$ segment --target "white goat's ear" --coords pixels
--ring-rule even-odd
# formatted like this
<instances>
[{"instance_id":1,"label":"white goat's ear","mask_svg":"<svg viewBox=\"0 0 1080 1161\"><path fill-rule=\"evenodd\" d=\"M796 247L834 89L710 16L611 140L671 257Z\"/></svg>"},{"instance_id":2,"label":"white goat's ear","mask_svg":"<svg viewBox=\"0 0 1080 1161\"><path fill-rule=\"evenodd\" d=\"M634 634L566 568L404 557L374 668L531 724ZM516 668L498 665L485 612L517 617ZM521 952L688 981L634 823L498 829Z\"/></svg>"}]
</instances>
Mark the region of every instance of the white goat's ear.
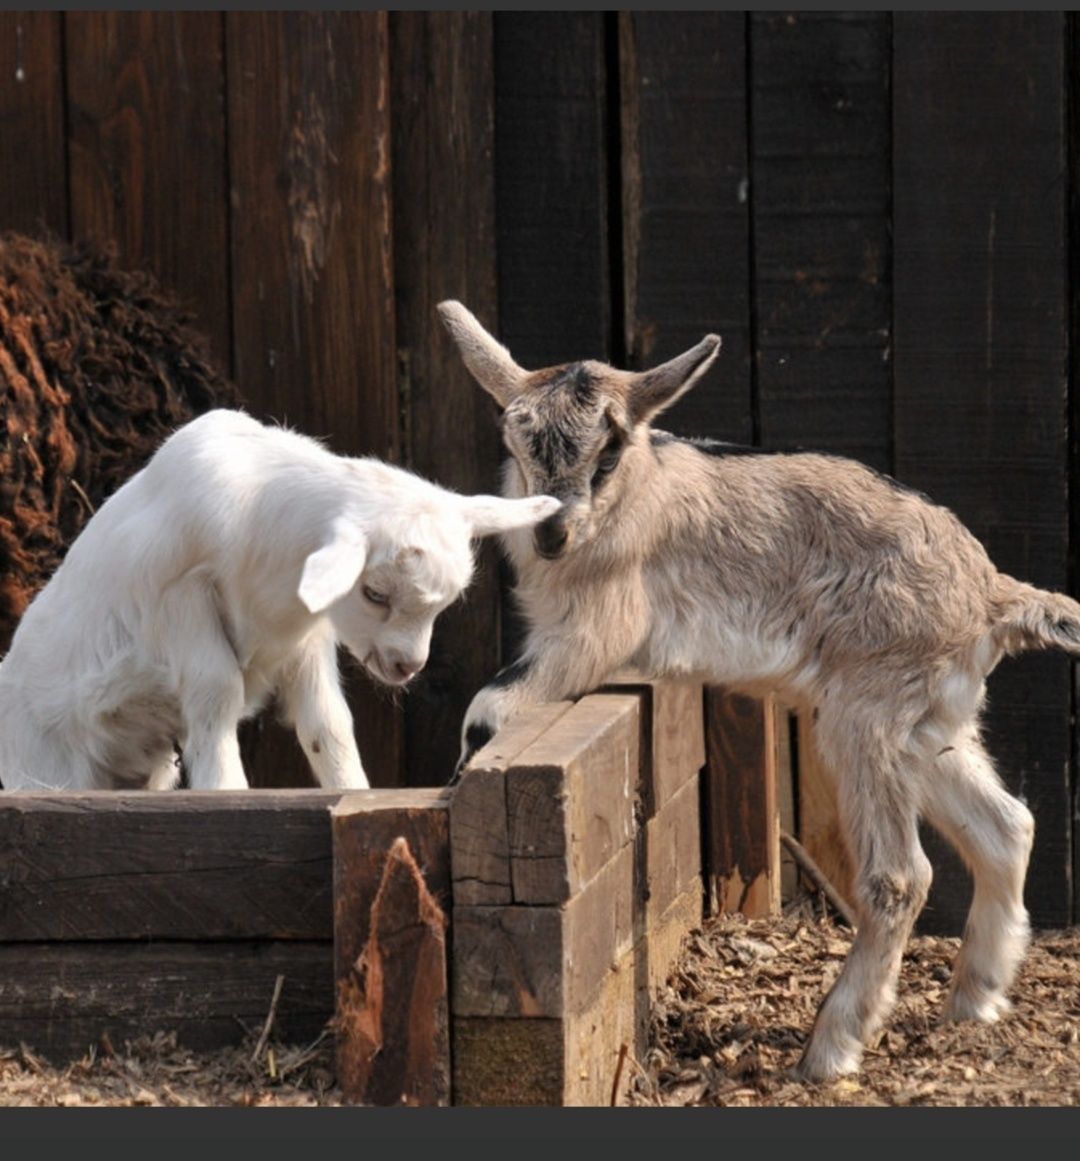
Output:
<instances>
[{"instance_id":1,"label":"white goat's ear","mask_svg":"<svg viewBox=\"0 0 1080 1161\"><path fill-rule=\"evenodd\" d=\"M660 366L634 375L631 380L628 401L631 418L635 424L648 420L672 404L694 385L711 365L721 348L722 341L719 335L710 334L694 347Z\"/></svg>"},{"instance_id":2,"label":"white goat's ear","mask_svg":"<svg viewBox=\"0 0 1080 1161\"><path fill-rule=\"evenodd\" d=\"M473 314L458 301L447 300L437 305L437 310L459 351L466 366L480 385L494 397L501 407L505 408L521 389L527 374L513 359L508 350L486 331Z\"/></svg>"},{"instance_id":3,"label":"white goat's ear","mask_svg":"<svg viewBox=\"0 0 1080 1161\"><path fill-rule=\"evenodd\" d=\"M328 542L306 558L298 589L298 596L312 614L320 613L347 593L355 584L363 570L367 554L367 543L364 534L352 520L340 518L334 522Z\"/></svg>"},{"instance_id":4,"label":"white goat's ear","mask_svg":"<svg viewBox=\"0 0 1080 1161\"><path fill-rule=\"evenodd\" d=\"M561 502L553 497L541 495L518 499L506 499L495 496L478 495L463 498L465 518L470 525L472 537L478 538L519 528L531 527L551 516L562 507Z\"/></svg>"}]
</instances>

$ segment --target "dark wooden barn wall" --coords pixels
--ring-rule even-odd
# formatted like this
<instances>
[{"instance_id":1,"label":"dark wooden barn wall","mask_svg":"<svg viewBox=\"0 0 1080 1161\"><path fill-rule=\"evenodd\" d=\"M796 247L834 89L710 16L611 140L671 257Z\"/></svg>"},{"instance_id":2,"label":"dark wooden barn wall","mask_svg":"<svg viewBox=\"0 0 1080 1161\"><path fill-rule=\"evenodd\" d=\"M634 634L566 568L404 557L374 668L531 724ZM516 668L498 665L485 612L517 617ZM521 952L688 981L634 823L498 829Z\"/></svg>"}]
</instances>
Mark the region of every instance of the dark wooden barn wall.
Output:
<instances>
[{"instance_id":1,"label":"dark wooden barn wall","mask_svg":"<svg viewBox=\"0 0 1080 1161\"><path fill-rule=\"evenodd\" d=\"M471 383L434 318L433 305L447 295L465 300L527 366L592 355L640 367L672 355L712 329L724 335L724 353L707 378L663 420L669 428L787 449L806 446L854 456L927 491L959 512L1005 571L1050 588L1070 587L1070 488L1078 460L1069 425L1069 194L1076 186L1067 107L1077 56L1073 20L1064 14L710 13L0 13L0 226L112 242L125 260L150 267L186 299L255 411L327 437L337 451L378 453L458 489L493 489L499 456L495 406ZM456 756L458 723L468 700L517 637L500 595L495 551L485 546L470 596L441 619L426 673L400 704L350 678L364 762L375 784L440 782ZM1027 897L1039 924L1070 918L1076 801L1069 663L1050 655L1005 662L990 683L989 741L1006 780L1034 809L1040 824ZM269 723L249 732L245 753L263 783L303 777L298 748L284 732ZM955 931L966 906L967 881L955 860L934 845L938 874L927 923Z\"/></svg>"}]
</instances>

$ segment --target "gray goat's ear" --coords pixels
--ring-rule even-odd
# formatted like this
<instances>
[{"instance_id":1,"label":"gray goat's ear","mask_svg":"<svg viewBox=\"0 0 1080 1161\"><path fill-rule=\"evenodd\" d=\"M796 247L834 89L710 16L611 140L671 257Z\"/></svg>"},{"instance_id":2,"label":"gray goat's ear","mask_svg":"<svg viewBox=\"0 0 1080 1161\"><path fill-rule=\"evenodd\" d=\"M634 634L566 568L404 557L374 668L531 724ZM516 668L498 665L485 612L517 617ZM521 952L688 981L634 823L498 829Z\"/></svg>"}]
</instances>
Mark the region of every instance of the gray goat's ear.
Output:
<instances>
[{"instance_id":1,"label":"gray goat's ear","mask_svg":"<svg viewBox=\"0 0 1080 1161\"><path fill-rule=\"evenodd\" d=\"M719 335L709 334L695 346L682 354L659 366L632 376L628 396L628 403L631 419L635 424L646 421L671 405L695 384L711 365L721 348L722 341Z\"/></svg>"},{"instance_id":2,"label":"gray goat's ear","mask_svg":"<svg viewBox=\"0 0 1080 1161\"><path fill-rule=\"evenodd\" d=\"M505 408L521 389L527 374L513 359L507 349L485 330L473 314L458 301L448 300L437 305L438 313L458 348L466 366L480 385L494 397L501 407Z\"/></svg>"}]
</instances>

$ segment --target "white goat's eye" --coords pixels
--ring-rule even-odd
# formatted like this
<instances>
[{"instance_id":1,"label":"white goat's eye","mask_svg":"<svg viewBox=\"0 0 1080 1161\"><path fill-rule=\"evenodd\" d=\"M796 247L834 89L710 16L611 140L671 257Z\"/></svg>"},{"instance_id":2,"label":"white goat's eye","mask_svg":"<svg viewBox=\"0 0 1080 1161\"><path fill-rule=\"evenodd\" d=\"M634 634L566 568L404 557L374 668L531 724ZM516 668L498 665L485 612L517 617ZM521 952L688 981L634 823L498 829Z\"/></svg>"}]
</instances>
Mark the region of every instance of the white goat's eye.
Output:
<instances>
[{"instance_id":1,"label":"white goat's eye","mask_svg":"<svg viewBox=\"0 0 1080 1161\"><path fill-rule=\"evenodd\" d=\"M362 590L364 597L373 604L384 606L389 603L389 598L387 594L379 592L369 586L365 585Z\"/></svg>"}]
</instances>

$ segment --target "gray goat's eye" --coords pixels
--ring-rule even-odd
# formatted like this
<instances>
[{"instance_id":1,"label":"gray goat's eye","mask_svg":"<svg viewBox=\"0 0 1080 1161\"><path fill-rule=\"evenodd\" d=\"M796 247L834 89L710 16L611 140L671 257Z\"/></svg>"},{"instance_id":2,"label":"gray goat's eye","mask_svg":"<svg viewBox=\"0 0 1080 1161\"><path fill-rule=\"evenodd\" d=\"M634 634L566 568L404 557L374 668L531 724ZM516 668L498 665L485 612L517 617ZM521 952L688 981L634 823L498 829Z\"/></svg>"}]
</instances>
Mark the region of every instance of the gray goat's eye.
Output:
<instances>
[{"instance_id":1,"label":"gray goat's eye","mask_svg":"<svg viewBox=\"0 0 1080 1161\"><path fill-rule=\"evenodd\" d=\"M377 591L369 586L365 585L362 590L364 597L370 602L376 605L385 606L389 604L389 598L387 594Z\"/></svg>"},{"instance_id":2,"label":"gray goat's eye","mask_svg":"<svg viewBox=\"0 0 1080 1161\"><path fill-rule=\"evenodd\" d=\"M608 442L600 455L593 473L591 484L594 490L617 466L623 450L623 443L617 436L613 436Z\"/></svg>"}]
</instances>

